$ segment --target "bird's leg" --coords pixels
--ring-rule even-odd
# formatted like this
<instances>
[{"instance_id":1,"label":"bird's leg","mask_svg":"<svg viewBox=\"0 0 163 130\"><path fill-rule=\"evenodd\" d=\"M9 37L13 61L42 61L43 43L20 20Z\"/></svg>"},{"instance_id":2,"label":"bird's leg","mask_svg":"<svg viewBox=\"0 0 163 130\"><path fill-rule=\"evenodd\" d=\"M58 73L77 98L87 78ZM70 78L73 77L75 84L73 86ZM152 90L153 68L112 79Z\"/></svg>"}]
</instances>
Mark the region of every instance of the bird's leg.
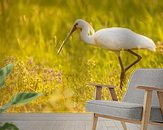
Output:
<instances>
[{"instance_id":1,"label":"bird's leg","mask_svg":"<svg viewBox=\"0 0 163 130\"><path fill-rule=\"evenodd\" d=\"M121 69L120 80L120 88L122 91L123 81L125 77L125 71L121 58L119 54L118 58L120 65Z\"/></svg>"},{"instance_id":2,"label":"bird's leg","mask_svg":"<svg viewBox=\"0 0 163 130\"><path fill-rule=\"evenodd\" d=\"M120 55L120 54L119 52L118 58L121 68L120 82L120 87L122 91L123 82L125 78L125 74L128 69L129 71L129 67L130 68L141 60L142 57L136 53L131 50L127 50L128 52L136 56L137 56L137 60L135 61L127 67L125 68L124 68Z\"/></svg>"},{"instance_id":3,"label":"bird's leg","mask_svg":"<svg viewBox=\"0 0 163 130\"><path fill-rule=\"evenodd\" d=\"M142 57L133 51L131 50L127 50L128 52L136 56L137 56L137 60L136 60L131 64L127 67L125 68L125 72L134 65L139 62L142 58Z\"/></svg>"}]
</instances>

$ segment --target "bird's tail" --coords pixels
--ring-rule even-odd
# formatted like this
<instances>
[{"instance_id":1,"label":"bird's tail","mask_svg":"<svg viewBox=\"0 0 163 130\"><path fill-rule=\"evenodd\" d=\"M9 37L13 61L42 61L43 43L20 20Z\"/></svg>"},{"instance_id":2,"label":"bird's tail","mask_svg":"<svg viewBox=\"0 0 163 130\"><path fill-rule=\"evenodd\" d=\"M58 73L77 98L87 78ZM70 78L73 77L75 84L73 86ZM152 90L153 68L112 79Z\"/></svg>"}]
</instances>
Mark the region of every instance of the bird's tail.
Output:
<instances>
[{"instance_id":1,"label":"bird's tail","mask_svg":"<svg viewBox=\"0 0 163 130\"><path fill-rule=\"evenodd\" d=\"M152 51L156 51L156 46L152 39L149 38L145 36L140 35L142 36L142 43L144 43L144 48L145 48Z\"/></svg>"},{"instance_id":2,"label":"bird's tail","mask_svg":"<svg viewBox=\"0 0 163 130\"><path fill-rule=\"evenodd\" d=\"M156 51L156 46L154 42L152 41L154 40L148 39L149 40L148 49L152 51Z\"/></svg>"}]
</instances>

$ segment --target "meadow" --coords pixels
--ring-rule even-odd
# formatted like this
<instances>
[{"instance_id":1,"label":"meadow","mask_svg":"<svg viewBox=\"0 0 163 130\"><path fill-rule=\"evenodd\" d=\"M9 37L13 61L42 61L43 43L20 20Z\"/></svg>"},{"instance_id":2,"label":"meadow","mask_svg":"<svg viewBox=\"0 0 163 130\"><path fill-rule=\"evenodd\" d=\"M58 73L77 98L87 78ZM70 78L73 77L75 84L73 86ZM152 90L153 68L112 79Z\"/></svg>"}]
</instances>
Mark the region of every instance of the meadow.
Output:
<instances>
[{"instance_id":1,"label":"meadow","mask_svg":"<svg viewBox=\"0 0 163 130\"><path fill-rule=\"evenodd\" d=\"M126 90L127 82L133 71L137 68L163 68L163 1L159 0L100 0L102 1L96 0L0 0L0 68L9 63L14 63L14 68L6 83L7 87L2 88L0 96L0 106L6 103L15 93L25 91L43 92L43 96L34 101L30 104L24 106L14 107L7 111L10 112L85 112L84 106L86 101L94 98L94 88L87 85L87 83L92 82L115 85L114 86L119 86L119 81L120 67L115 53L107 50L85 44L80 40L78 32L74 33L70 40L63 49L60 55L57 55L57 51L76 19L81 18L89 22L95 30L108 27L122 27L129 28L134 31L149 37L154 41L157 47L157 52L151 52L147 50L137 50L136 52L140 54L143 57L141 61L128 72L127 71L126 81L122 91L117 87L116 90L119 100L121 100ZM124 65L131 63L134 59L132 56L125 52L122 53ZM103 99L111 99L105 89L103 91Z\"/></svg>"}]
</instances>

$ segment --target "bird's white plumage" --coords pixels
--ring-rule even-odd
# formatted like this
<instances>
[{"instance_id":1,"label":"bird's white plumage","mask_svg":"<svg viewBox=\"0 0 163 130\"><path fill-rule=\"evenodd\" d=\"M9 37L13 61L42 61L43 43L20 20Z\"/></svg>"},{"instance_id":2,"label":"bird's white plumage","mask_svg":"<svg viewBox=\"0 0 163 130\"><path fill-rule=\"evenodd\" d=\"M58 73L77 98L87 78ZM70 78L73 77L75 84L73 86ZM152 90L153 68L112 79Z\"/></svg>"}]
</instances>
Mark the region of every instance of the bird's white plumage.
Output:
<instances>
[{"instance_id":1,"label":"bird's white plumage","mask_svg":"<svg viewBox=\"0 0 163 130\"><path fill-rule=\"evenodd\" d=\"M117 27L114 27L110 28L102 29L96 32L93 36L94 40L94 44L98 46L106 48L112 50L118 50L135 49L139 49L143 48L144 49L148 49L154 51L156 47L153 41L150 39L142 35L138 34L134 32L129 29Z\"/></svg>"},{"instance_id":2,"label":"bird's white plumage","mask_svg":"<svg viewBox=\"0 0 163 130\"><path fill-rule=\"evenodd\" d=\"M76 28L78 28L81 30L80 35L81 39L85 42L90 44L98 46L114 51L118 51L130 49L130 50L135 49L147 49L153 51L155 51L156 47L154 43L151 39L147 37L136 33L129 29L125 28L117 27L107 28L96 31L95 34L93 29L89 23L81 19L79 19L75 21ZM93 32L92 36L88 35L90 31Z\"/></svg>"}]
</instances>

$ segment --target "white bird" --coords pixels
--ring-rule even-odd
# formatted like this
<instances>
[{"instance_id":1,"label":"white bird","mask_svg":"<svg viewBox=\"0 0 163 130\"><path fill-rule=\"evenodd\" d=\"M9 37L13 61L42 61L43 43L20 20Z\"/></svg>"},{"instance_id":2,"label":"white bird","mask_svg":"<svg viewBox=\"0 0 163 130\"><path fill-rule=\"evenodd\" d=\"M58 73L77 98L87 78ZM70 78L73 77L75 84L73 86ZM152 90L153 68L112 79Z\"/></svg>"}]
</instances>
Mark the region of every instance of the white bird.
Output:
<instances>
[{"instance_id":1,"label":"white bird","mask_svg":"<svg viewBox=\"0 0 163 130\"><path fill-rule=\"evenodd\" d=\"M125 75L125 72L134 65L141 60L142 57L133 51L133 50L140 49L147 49L153 51L155 51L156 47L154 43L151 39L147 37L134 32L131 30L126 28L116 27L107 28L99 30L95 32L91 25L87 22L81 19L77 19L74 24L71 30L63 42L58 51L58 55L59 54L64 45L67 41L73 32L77 29L81 30L80 31L80 36L81 40L89 44L102 47L112 51L116 52L121 68L120 83L120 87L122 90L122 86ZM136 56L138 58L134 62L125 68L124 67L121 60L120 53L122 51L127 51L132 54Z\"/></svg>"}]
</instances>

